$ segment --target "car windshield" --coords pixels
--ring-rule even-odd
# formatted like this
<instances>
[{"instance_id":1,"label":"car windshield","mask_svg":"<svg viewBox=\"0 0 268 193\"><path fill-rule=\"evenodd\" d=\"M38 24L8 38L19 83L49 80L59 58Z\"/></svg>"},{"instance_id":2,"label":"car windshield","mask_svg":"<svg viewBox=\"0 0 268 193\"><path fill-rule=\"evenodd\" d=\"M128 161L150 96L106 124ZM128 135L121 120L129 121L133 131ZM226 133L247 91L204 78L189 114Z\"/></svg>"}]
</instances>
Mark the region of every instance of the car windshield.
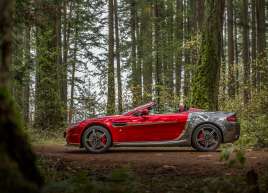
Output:
<instances>
[{"instance_id":1,"label":"car windshield","mask_svg":"<svg viewBox=\"0 0 268 193\"><path fill-rule=\"evenodd\" d=\"M177 112L178 108L170 107L172 106L167 105L161 106L155 105L150 108L148 108L149 112L149 114L164 114L173 113Z\"/></svg>"},{"instance_id":2,"label":"car windshield","mask_svg":"<svg viewBox=\"0 0 268 193\"><path fill-rule=\"evenodd\" d=\"M158 105L154 103L147 103L147 104L140 106L137 107L128 111L123 113L122 115L129 115L140 109L145 109L146 107L149 111L149 114L160 114L173 113L178 112L178 107L177 105L172 106L167 104L165 104L161 106Z\"/></svg>"},{"instance_id":3,"label":"car windshield","mask_svg":"<svg viewBox=\"0 0 268 193\"><path fill-rule=\"evenodd\" d=\"M140 109L143 109L151 107L155 105L155 103L151 102L146 104L145 104L141 106L139 106L128 111L123 113L122 115L126 115L131 114L131 113L136 111Z\"/></svg>"}]
</instances>

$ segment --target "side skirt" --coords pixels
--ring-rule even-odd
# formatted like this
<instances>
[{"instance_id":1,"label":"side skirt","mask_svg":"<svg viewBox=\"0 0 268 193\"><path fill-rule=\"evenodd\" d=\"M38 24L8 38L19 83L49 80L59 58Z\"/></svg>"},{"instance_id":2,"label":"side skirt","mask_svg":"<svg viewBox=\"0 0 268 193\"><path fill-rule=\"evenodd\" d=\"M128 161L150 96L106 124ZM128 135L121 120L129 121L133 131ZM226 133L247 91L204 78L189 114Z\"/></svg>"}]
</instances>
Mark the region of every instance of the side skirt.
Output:
<instances>
[{"instance_id":1,"label":"side skirt","mask_svg":"<svg viewBox=\"0 0 268 193\"><path fill-rule=\"evenodd\" d=\"M142 142L115 142L114 141L113 146L128 147L154 147L171 146L189 146L189 142L186 140L180 140L176 141L158 141Z\"/></svg>"}]
</instances>

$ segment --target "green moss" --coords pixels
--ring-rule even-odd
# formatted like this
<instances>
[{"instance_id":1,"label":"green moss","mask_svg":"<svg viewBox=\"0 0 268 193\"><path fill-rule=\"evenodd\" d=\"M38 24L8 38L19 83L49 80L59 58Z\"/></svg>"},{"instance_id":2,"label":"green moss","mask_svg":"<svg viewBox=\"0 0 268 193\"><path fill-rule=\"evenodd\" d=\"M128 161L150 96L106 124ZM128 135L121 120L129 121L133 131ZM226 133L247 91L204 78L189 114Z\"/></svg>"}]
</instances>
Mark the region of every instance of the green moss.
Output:
<instances>
[{"instance_id":1,"label":"green moss","mask_svg":"<svg viewBox=\"0 0 268 193\"><path fill-rule=\"evenodd\" d=\"M24 177L19 171L18 165L6 155L6 152L4 147L3 149L3 145L0 145L0 172L0 185L1 193L19 193L23 192L32 193L38 192L38 187L33 183L25 179Z\"/></svg>"},{"instance_id":2,"label":"green moss","mask_svg":"<svg viewBox=\"0 0 268 193\"><path fill-rule=\"evenodd\" d=\"M217 2L207 0L205 8L205 22L202 33L201 40L200 54L198 63L193 74L192 87L192 91L191 104L197 107L210 110L218 110L218 96L219 74L221 62L220 60L221 36L221 23L222 11L221 6L218 5Z\"/></svg>"},{"instance_id":3,"label":"green moss","mask_svg":"<svg viewBox=\"0 0 268 193\"><path fill-rule=\"evenodd\" d=\"M35 166L35 157L27 140L25 134L22 130L22 122L17 110L11 97L6 87L0 87L0 146L0 150L1 176L2 180L0 180L2 182L1 187L5 188L5 192L12 188L16 188L11 186L11 182L16 186L21 187L19 186L25 185L26 188L34 185L39 187L42 183L42 178L39 173L39 172ZM16 192L15 190L9 192ZM5 175L7 177L5 180Z\"/></svg>"}]
</instances>

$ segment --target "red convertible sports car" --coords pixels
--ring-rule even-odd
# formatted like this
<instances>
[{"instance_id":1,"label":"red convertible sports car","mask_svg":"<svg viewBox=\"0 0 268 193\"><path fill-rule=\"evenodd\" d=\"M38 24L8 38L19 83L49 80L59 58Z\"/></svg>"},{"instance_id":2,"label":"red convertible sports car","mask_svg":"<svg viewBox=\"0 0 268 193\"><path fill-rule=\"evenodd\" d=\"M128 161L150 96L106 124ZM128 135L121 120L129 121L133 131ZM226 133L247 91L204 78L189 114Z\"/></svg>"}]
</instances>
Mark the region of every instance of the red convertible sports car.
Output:
<instances>
[{"instance_id":1,"label":"red convertible sports car","mask_svg":"<svg viewBox=\"0 0 268 193\"><path fill-rule=\"evenodd\" d=\"M154 114L156 105L154 102L150 102L150 103L140 106L121 115L104 116L97 118L91 118L75 124L68 128L64 134L68 145L77 145L85 148L88 152L99 153L105 152L107 150L112 146L191 146L200 151L213 151L217 149L221 143L228 143L236 141L239 137L240 133L240 126L235 113L229 112L206 112L202 110L190 108L189 110L184 110L180 109L178 113L162 114Z\"/></svg>"}]
</instances>

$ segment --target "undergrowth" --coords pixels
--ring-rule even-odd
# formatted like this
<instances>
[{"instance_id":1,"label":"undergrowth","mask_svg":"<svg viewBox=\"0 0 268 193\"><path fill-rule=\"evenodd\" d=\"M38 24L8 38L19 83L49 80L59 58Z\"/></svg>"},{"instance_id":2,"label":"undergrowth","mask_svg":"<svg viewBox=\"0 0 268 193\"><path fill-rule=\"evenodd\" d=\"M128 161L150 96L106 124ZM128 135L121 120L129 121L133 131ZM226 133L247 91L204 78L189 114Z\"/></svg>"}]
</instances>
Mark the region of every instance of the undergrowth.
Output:
<instances>
[{"instance_id":1,"label":"undergrowth","mask_svg":"<svg viewBox=\"0 0 268 193\"><path fill-rule=\"evenodd\" d=\"M33 128L27 128L26 131L27 135L28 134L30 142L34 145L52 144L65 144L65 140L63 135L64 131L64 129L52 131L53 130L44 130Z\"/></svg>"},{"instance_id":2,"label":"undergrowth","mask_svg":"<svg viewBox=\"0 0 268 193\"><path fill-rule=\"evenodd\" d=\"M221 102L222 106L221 105L221 110L235 112L237 113L240 122L241 128L241 133L239 141L235 144L241 147L250 147L259 148L268 147L268 95L268 91L263 91L260 93L252 95L251 100L248 104L242 104L243 99L238 97L229 100L225 102Z\"/></svg>"},{"instance_id":3,"label":"undergrowth","mask_svg":"<svg viewBox=\"0 0 268 193\"><path fill-rule=\"evenodd\" d=\"M251 187L248 183L247 175L225 176L201 176L173 175L153 172L153 174L148 174L148 170L144 173L136 172L132 167L128 165L117 168L105 168L96 170L93 166L88 168L73 166L69 163L67 164L60 160L53 160L43 157L39 159L38 164L46 180L46 186L43 188L42 193L77 193L75 192L84 193L137 193L175 193L179 192L184 193L194 192L203 193L241 193L239 192L248 193L251 191ZM260 193L264 193L268 191L268 175L264 173L259 176L257 184L260 191Z\"/></svg>"}]
</instances>

